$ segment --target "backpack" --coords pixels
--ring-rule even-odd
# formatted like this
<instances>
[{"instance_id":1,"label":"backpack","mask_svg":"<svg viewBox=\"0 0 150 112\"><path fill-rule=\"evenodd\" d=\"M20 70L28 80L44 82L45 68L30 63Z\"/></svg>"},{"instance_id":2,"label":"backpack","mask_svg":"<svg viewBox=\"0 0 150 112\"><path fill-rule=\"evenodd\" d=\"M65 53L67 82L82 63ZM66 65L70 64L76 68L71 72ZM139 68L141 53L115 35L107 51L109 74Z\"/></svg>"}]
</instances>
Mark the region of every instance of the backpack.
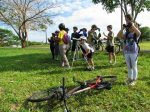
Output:
<instances>
[{"instance_id":1,"label":"backpack","mask_svg":"<svg viewBox=\"0 0 150 112\"><path fill-rule=\"evenodd\" d=\"M70 40L68 35L66 34L64 34L63 39L62 39L65 44L69 44L69 42Z\"/></svg>"}]
</instances>

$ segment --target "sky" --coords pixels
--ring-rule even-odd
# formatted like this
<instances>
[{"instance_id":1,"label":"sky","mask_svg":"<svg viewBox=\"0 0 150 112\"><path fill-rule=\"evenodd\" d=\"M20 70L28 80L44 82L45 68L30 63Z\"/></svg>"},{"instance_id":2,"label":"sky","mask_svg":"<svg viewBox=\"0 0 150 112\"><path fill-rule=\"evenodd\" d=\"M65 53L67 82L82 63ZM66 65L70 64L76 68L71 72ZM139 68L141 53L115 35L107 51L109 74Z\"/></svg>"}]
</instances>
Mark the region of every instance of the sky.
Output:
<instances>
[{"instance_id":1,"label":"sky","mask_svg":"<svg viewBox=\"0 0 150 112\"><path fill-rule=\"evenodd\" d=\"M49 26L46 32L47 32L47 36L49 37L52 35L50 34L56 31L54 30L58 30L58 27L59 23L64 23L66 27L70 29L69 34L73 33L72 28L73 26L77 26L80 29L86 27L89 31L92 24L96 24L101 30L101 33L105 32L106 34L107 32L107 25L112 25L113 27L113 31L115 34L116 35L118 31L119 31L121 26L120 25L121 22L120 17L120 8L116 9L115 12L111 13L107 13L103 8L101 4L98 4L96 5L91 2L93 0L51 0L51 1L56 3L61 4L61 7L55 8L54 10L50 10L54 13L57 13L57 15L51 18L54 22L54 24ZM45 42L46 42L46 36L45 32L39 31L29 31L28 38L28 40L32 41ZM144 26L146 26L150 27L150 12L144 11L138 15L137 22L141 24L142 28ZM0 27L2 27L1 25Z\"/></svg>"}]
</instances>

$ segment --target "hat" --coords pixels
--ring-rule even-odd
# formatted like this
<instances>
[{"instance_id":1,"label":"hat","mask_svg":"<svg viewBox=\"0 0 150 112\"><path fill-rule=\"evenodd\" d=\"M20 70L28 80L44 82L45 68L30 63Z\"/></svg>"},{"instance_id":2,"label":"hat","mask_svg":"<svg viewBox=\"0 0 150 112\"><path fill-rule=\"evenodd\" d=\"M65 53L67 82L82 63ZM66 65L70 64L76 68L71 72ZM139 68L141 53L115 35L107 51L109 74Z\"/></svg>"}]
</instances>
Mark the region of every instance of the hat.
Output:
<instances>
[{"instance_id":1,"label":"hat","mask_svg":"<svg viewBox=\"0 0 150 112\"><path fill-rule=\"evenodd\" d=\"M87 41L87 38L85 36L81 36L80 39L81 40L82 39L86 41Z\"/></svg>"}]
</instances>

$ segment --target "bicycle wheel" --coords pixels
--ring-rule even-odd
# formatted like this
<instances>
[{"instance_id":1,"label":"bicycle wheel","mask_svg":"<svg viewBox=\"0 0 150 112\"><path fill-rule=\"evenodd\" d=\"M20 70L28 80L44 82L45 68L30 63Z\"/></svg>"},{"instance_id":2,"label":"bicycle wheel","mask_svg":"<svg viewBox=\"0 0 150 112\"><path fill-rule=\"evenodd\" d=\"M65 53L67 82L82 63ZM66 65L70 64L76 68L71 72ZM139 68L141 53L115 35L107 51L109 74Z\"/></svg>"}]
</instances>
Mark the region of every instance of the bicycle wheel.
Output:
<instances>
[{"instance_id":1,"label":"bicycle wheel","mask_svg":"<svg viewBox=\"0 0 150 112\"><path fill-rule=\"evenodd\" d=\"M42 90L35 93L33 93L33 95L28 98L27 101L32 102L40 102L48 100L51 100L57 98L55 99L59 99L63 96L62 95L58 90L59 90L58 86L57 88L51 88L47 90Z\"/></svg>"},{"instance_id":2,"label":"bicycle wheel","mask_svg":"<svg viewBox=\"0 0 150 112\"><path fill-rule=\"evenodd\" d=\"M115 48L114 49L116 54L118 54L120 51L120 46L119 45L115 45Z\"/></svg>"}]
</instances>

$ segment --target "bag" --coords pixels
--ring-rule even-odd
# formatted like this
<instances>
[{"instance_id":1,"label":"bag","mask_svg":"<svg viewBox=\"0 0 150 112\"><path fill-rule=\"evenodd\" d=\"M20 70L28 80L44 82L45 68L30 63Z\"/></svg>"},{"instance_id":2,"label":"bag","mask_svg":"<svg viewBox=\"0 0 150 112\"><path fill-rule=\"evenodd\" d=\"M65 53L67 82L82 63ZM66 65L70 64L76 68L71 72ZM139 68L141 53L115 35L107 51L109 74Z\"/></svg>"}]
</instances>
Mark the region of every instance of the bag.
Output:
<instances>
[{"instance_id":1,"label":"bag","mask_svg":"<svg viewBox=\"0 0 150 112\"><path fill-rule=\"evenodd\" d=\"M64 34L63 39L62 39L65 44L68 44L69 42L69 36L66 34Z\"/></svg>"}]
</instances>

